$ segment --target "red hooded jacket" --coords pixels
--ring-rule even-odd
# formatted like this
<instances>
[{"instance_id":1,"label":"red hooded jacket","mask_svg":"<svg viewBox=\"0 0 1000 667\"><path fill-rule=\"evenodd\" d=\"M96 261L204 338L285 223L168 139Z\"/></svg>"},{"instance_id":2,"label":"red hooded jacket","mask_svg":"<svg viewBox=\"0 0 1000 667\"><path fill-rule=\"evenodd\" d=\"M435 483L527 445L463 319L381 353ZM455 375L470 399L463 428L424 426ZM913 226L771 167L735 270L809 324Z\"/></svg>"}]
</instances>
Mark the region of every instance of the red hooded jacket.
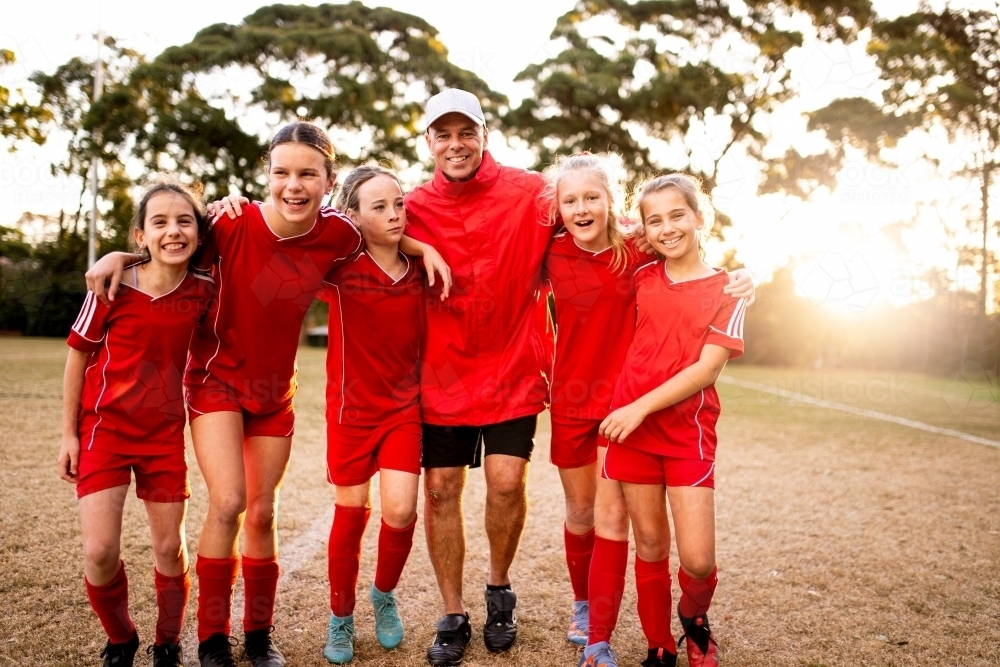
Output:
<instances>
[{"instance_id":1,"label":"red hooded jacket","mask_svg":"<svg viewBox=\"0 0 1000 667\"><path fill-rule=\"evenodd\" d=\"M544 371L549 363L551 342L546 340L542 314L546 304L541 282L541 266L553 231L540 196L546 180L538 173L498 165L487 151L475 176L466 182L451 182L437 169L432 180L411 191L405 198L408 236L435 246L452 269L453 283L449 299L441 303L437 284L426 300L426 333L420 375L422 421L430 424L483 426L542 412L547 391Z\"/></svg>"}]
</instances>

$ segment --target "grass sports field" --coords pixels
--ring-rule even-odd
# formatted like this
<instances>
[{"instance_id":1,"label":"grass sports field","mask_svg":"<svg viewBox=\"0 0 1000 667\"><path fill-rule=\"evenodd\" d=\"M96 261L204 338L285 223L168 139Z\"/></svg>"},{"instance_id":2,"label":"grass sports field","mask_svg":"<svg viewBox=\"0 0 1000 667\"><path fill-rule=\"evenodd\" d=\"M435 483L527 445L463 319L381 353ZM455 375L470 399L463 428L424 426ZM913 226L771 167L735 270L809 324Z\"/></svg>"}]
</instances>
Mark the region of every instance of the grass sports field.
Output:
<instances>
[{"instance_id":1,"label":"grass sports field","mask_svg":"<svg viewBox=\"0 0 1000 667\"><path fill-rule=\"evenodd\" d=\"M725 666L1000 666L1000 441L1000 405L996 381L972 369L950 380L886 373L730 367L719 386L724 402L717 481L720 583L711 615ZM98 665L105 639L83 591L79 525L72 488L56 476L61 414L61 376L66 348L61 340L0 338L0 611L0 665L59 666ZM323 350L301 349L296 443L280 506L283 578L279 590L277 639L291 666L321 665L327 618L326 541L334 494L324 479ZM491 656L476 635L464 663L470 667L489 665L576 665L578 652L563 639L571 596L562 554L562 494L556 471L548 462L548 421L542 416L531 472L529 520L512 576L519 601L520 638L508 656ZM387 654L376 644L366 590L373 574L378 514L374 512L366 537L356 624L357 666L421 665L441 608L420 527L399 591L407 636L399 650ZM155 614L145 513L133 495L126 510L123 556L129 566L132 606L143 644L150 643ZM473 471L466 497L469 554L466 567L466 597L476 633L481 630L484 613L481 592L486 570L482 474ZM620 624L613 642L626 665L636 666L645 655L630 571ZM204 487L190 451L193 492L188 523L192 557L205 507ZM187 617L187 664L195 665L194 598ZM858 411L876 411L897 421L877 420ZM968 434L979 442L939 432L935 428ZM149 664L142 652L135 664Z\"/></svg>"}]
</instances>

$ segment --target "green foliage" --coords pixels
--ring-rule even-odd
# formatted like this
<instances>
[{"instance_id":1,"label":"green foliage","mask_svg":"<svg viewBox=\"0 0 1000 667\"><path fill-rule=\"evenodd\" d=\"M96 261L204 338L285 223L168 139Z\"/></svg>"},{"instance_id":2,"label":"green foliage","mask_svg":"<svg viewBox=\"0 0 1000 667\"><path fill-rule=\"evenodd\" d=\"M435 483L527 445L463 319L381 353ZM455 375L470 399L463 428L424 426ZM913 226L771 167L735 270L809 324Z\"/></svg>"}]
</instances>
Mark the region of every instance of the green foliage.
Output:
<instances>
[{"instance_id":1,"label":"green foliage","mask_svg":"<svg viewBox=\"0 0 1000 667\"><path fill-rule=\"evenodd\" d=\"M12 90L0 85L0 136L11 138L16 141L26 139L40 145L45 142L45 136L38 125L49 120L48 114L45 110L31 105L23 101L12 102L12 92L21 98L21 90ZM16 62L15 54L9 50L0 48L0 72ZM14 151L13 144L10 150Z\"/></svg>"},{"instance_id":2,"label":"green foliage","mask_svg":"<svg viewBox=\"0 0 1000 667\"><path fill-rule=\"evenodd\" d=\"M870 11L867 0L830 3L773 0L748 2L739 7L727 0L584 0L559 19L551 37L566 45L561 52L521 72L516 79L533 83L535 94L505 116L506 124L539 151L538 167L551 163L557 155L582 151L611 151L621 155L632 176L668 169L689 171L701 177L709 193L715 188L719 161L737 144L751 157L763 161L765 137L758 121L794 95L785 58L790 50L802 44L803 33L783 27L793 24L787 19L796 12L810 14L830 37L853 38ZM709 135L708 146L691 140L703 127ZM649 138L672 150L654 155ZM714 232L729 222L727 217L719 215ZM616 27L605 34L603 27L610 23Z\"/></svg>"},{"instance_id":3,"label":"green foliage","mask_svg":"<svg viewBox=\"0 0 1000 667\"><path fill-rule=\"evenodd\" d=\"M235 189L260 198L265 185L260 164L267 144L244 130L234 118L255 109L266 112L274 125L307 116L330 128L334 137L344 133L363 138L363 145L349 155L352 161L386 160L402 167L416 160L417 124L426 98L445 87L457 86L479 94L488 113L506 100L473 74L451 64L434 27L418 17L386 8L369 8L356 1L341 5L276 5L260 8L237 25L216 24L199 31L190 43L165 50L158 58L137 70L132 81L150 118L149 130L139 134L137 143L150 166L173 165L204 180L209 197ZM203 75L255 81L247 98L228 91L221 96L235 107L235 113L223 113L216 100L203 94Z\"/></svg>"}]
</instances>

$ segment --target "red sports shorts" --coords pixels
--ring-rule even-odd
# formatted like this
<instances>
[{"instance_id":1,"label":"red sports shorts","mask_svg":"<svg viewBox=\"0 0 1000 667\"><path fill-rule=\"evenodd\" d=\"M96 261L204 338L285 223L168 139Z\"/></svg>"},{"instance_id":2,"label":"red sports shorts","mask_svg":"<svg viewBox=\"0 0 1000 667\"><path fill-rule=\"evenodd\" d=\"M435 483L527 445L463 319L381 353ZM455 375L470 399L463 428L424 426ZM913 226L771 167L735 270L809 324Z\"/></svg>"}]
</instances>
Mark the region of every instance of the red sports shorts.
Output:
<instances>
[{"instance_id":1,"label":"red sports shorts","mask_svg":"<svg viewBox=\"0 0 1000 667\"><path fill-rule=\"evenodd\" d=\"M204 414L216 412L239 412L243 418L244 438L260 436L273 437L291 437L294 433L295 418L291 398L274 409L265 413L255 413L248 410L240 403L238 394L228 387L210 377L203 383L187 386L186 396L190 422Z\"/></svg>"},{"instance_id":2,"label":"red sports shorts","mask_svg":"<svg viewBox=\"0 0 1000 667\"><path fill-rule=\"evenodd\" d=\"M386 425L368 426L327 422L327 475L330 483L340 486L353 486L365 483L381 468L419 474L421 469L422 430L420 421L404 421Z\"/></svg>"},{"instance_id":3,"label":"red sports shorts","mask_svg":"<svg viewBox=\"0 0 1000 667\"><path fill-rule=\"evenodd\" d=\"M137 497L143 500L155 502L181 502L190 497L190 487L188 482L185 452L183 448L136 456L85 449L81 450L78 465L77 498L114 487L129 485L134 471Z\"/></svg>"},{"instance_id":4,"label":"red sports shorts","mask_svg":"<svg viewBox=\"0 0 1000 667\"><path fill-rule=\"evenodd\" d=\"M552 463L560 468L577 468L597 461L597 447L607 447L609 441L600 435L599 430L602 419L581 419L551 414L551 439L550 458Z\"/></svg>"},{"instance_id":5,"label":"red sports shorts","mask_svg":"<svg viewBox=\"0 0 1000 667\"><path fill-rule=\"evenodd\" d=\"M672 487L702 487L714 489L714 461L695 459L667 457L632 448L620 443L610 443L605 458L601 477L621 482L641 484L661 484Z\"/></svg>"}]
</instances>

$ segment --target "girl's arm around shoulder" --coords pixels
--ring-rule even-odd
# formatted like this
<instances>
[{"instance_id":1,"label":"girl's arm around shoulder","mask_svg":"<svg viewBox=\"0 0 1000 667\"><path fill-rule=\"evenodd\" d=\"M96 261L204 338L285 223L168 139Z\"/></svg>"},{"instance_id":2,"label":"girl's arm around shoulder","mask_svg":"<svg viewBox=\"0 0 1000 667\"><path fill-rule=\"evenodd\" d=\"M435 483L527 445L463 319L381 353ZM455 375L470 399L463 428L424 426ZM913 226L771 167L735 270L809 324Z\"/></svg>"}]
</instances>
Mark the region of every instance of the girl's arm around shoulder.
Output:
<instances>
[{"instance_id":1,"label":"girl's arm around shoulder","mask_svg":"<svg viewBox=\"0 0 1000 667\"><path fill-rule=\"evenodd\" d=\"M731 296L736 299L746 299L748 305L752 305L755 300L754 276L748 269L742 268L727 273L729 278L729 282L723 290L724 293Z\"/></svg>"},{"instance_id":2,"label":"girl's arm around shoulder","mask_svg":"<svg viewBox=\"0 0 1000 667\"><path fill-rule=\"evenodd\" d=\"M699 360L679 372L662 384L631 403L614 411L605 418L600 427L600 433L611 441L623 442L628 435L637 428L648 415L674 405L713 384L717 380L732 352L729 348L707 343L703 348Z\"/></svg>"},{"instance_id":3,"label":"girl's arm around shoulder","mask_svg":"<svg viewBox=\"0 0 1000 667\"><path fill-rule=\"evenodd\" d=\"M58 475L67 482L76 483L78 479L78 471L80 444L77 428L87 361L89 356L86 352L70 347L64 372L63 387L63 430L60 451L58 457Z\"/></svg>"},{"instance_id":4,"label":"girl's arm around shoulder","mask_svg":"<svg viewBox=\"0 0 1000 667\"><path fill-rule=\"evenodd\" d=\"M93 265L85 274L85 279L89 290L102 302L107 304L114 300L119 288L125 268L143 259L140 255L124 252L113 252L104 256Z\"/></svg>"},{"instance_id":5,"label":"girl's arm around shoulder","mask_svg":"<svg viewBox=\"0 0 1000 667\"><path fill-rule=\"evenodd\" d=\"M440 276L442 289L441 296L441 301L447 299L452 284L451 269L440 254L433 246L419 241L409 236L404 235L399 243L399 250L409 256L422 258L424 267L428 277L428 285L432 287L435 285L435 275Z\"/></svg>"}]
</instances>

